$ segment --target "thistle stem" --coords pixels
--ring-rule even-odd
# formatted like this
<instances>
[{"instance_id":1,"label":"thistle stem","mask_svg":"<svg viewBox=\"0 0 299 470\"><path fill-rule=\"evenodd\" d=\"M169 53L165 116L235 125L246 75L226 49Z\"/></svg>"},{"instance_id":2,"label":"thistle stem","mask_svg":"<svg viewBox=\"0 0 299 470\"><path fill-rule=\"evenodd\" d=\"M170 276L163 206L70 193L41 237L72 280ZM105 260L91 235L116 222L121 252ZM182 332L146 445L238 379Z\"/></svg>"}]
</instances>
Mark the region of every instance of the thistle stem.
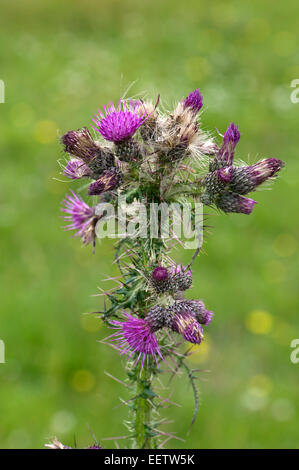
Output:
<instances>
[{"instance_id":1,"label":"thistle stem","mask_svg":"<svg viewBox=\"0 0 299 470\"><path fill-rule=\"evenodd\" d=\"M142 370L139 372L138 377L136 384L135 418L135 425L136 447L139 449L152 449L151 426L150 427L151 420L151 409L152 407L150 399L151 385L150 370L143 366Z\"/></svg>"}]
</instances>

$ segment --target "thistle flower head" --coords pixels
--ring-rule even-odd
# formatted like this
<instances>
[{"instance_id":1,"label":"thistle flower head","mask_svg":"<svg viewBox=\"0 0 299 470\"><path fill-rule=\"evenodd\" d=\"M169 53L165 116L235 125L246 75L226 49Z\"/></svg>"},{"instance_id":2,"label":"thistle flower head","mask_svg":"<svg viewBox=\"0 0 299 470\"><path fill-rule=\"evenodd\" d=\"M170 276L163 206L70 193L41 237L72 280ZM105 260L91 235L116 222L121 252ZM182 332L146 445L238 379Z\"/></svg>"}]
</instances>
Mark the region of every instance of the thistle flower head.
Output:
<instances>
[{"instance_id":1,"label":"thistle flower head","mask_svg":"<svg viewBox=\"0 0 299 470\"><path fill-rule=\"evenodd\" d=\"M131 138L148 117L147 113L140 111L140 102L131 100L129 103L125 100L124 101L120 100L115 108L112 102L108 105L104 107L104 114L100 109L93 119L92 119L96 126L93 126L106 140L114 142L120 142Z\"/></svg>"},{"instance_id":2,"label":"thistle flower head","mask_svg":"<svg viewBox=\"0 0 299 470\"><path fill-rule=\"evenodd\" d=\"M218 170L211 171L205 176L204 181L206 192L209 197L202 197L202 202L206 204L206 203L210 201L214 202L215 196L221 192L228 185L226 180L230 179L230 173L229 169L232 167L224 167Z\"/></svg>"},{"instance_id":3,"label":"thistle flower head","mask_svg":"<svg viewBox=\"0 0 299 470\"><path fill-rule=\"evenodd\" d=\"M232 180L233 174L233 167L231 166L226 166L228 167L223 167L218 170L217 171L218 180L223 183L228 183Z\"/></svg>"},{"instance_id":4,"label":"thistle flower head","mask_svg":"<svg viewBox=\"0 0 299 470\"><path fill-rule=\"evenodd\" d=\"M192 278L192 270L190 269L186 269L188 268L182 265L183 264L179 264L171 266L170 270L169 270L171 275L173 276L177 274L184 274Z\"/></svg>"},{"instance_id":5,"label":"thistle flower head","mask_svg":"<svg viewBox=\"0 0 299 470\"><path fill-rule=\"evenodd\" d=\"M140 134L142 138L145 142L152 142L156 138L161 135L162 130L159 124L159 115L157 109L156 110L159 100L159 95L156 104L150 101L140 101L138 112L143 113L148 117L140 128Z\"/></svg>"},{"instance_id":6,"label":"thistle flower head","mask_svg":"<svg viewBox=\"0 0 299 470\"><path fill-rule=\"evenodd\" d=\"M83 177L88 177L91 175L91 171L89 167L81 160L75 159L70 159L64 169L64 175L71 179L79 179Z\"/></svg>"},{"instance_id":7,"label":"thistle flower head","mask_svg":"<svg viewBox=\"0 0 299 470\"><path fill-rule=\"evenodd\" d=\"M177 308L180 310L186 311L190 313L195 317L198 322L204 325L208 325L211 321L214 315L212 311L207 310L203 302L199 300L183 300L179 302L177 302Z\"/></svg>"},{"instance_id":8,"label":"thistle flower head","mask_svg":"<svg viewBox=\"0 0 299 470\"><path fill-rule=\"evenodd\" d=\"M225 166L231 165L233 161L235 148L240 138L240 133L237 126L233 123L231 123L225 133L223 138L223 142L221 147L218 153L217 158L218 161L222 161Z\"/></svg>"},{"instance_id":9,"label":"thistle flower head","mask_svg":"<svg viewBox=\"0 0 299 470\"><path fill-rule=\"evenodd\" d=\"M150 324L154 332L166 326L169 327L169 320L171 316L171 314L168 309L162 306L158 305L151 307L146 317L146 321Z\"/></svg>"},{"instance_id":10,"label":"thistle flower head","mask_svg":"<svg viewBox=\"0 0 299 470\"><path fill-rule=\"evenodd\" d=\"M184 99L183 104L184 104L184 108L188 108L192 110L193 112L197 114L202 107L203 103L203 97L199 89L196 89L192 92Z\"/></svg>"},{"instance_id":11,"label":"thistle flower head","mask_svg":"<svg viewBox=\"0 0 299 470\"><path fill-rule=\"evenodd\" d=\"M125 140L117 142L115 142L115 154L118 158L121 161L130 162L138 160L141 156L142 152L140 144L134 139L130 139L132 140Z\"/></svg>"},{"instance_id":12,"label":"thistle flower head","mask_svg":"<svg viewBox=\"0 0 299 470\"><path fill-rule=\"evenodd\" d=\"M152 278L156 281L161 281L167 279L168 279L169 275L167 268L160 266L159 266L155 268L154 269L152 273Z\"/></svg>"},{"instance_id":13,"label":"thistle flower head","mask_svg":"<svg viewBox=\"0 0 299 470\"><path fill-rule=\"evenodd\" d=\"M136 363L141 359L143 367L146 358L148 366L150 356L153 357L158 365L158 356L163 360L160 350L156 336L155 336L153 327L150 322L145 319L135 317L127 313L125 313L127 320L123 321L114 320L110 322L120 331L110 336L110 340L116 342L116 345L122 355L128 355L129 359L135 353L139 354L137 355Z\"/></svg>"},{"instance_id":14,"label":"thistle flower head","mask_svg":"<svg viewBox=\"0 0 299 470\"><path fill-rule=\"evenodd\" d=\"M244 197L236 193L229 191L224 191L220 193L216 201L217 207L224 211L228 213L230 212L247 214L248 215L253 211L254 206L257 202L250 198Z\"/></svg>"},{"instance_id":15,"label":"thistle flower head","mask_svg":"<svg viewBox=\"0 0 299 470\"><path fill-rule=\"evenodd\" d=\"M170 268L170 274L171 272L173 286L175 291L184 291L192 286L192 273L191 269L187 269L187 268L180 264L177 265L175 265Z\"/></svg>"},{"instance_id":16,"label":"thistle flower head","mask_svg":"<svg viewBox=\"0 0 299 470\"><path fill-rule=\"evenodd\" d=\"M269 178L274 176L284 165L284 163L282 160L275 158L268 158L264 159L249 167L250 169L249 171L252 179L254 180L256 184L260 184Z\"/></svg>"},{"instance_id":17,"label":"thistle flower head","mask_svg":"<svg viewBox=\"0 0 299 470\"><path fill-rule=\"evenodd\" d=\"M86 161L90 160L99 149L97 145L93 139L89 131L86 127L81 128L76 131L72 130L63 135L61 139L62 143L64 146L65 151L75 156L80 158L86 162Z\"/></svg>"},{"instance_id":18,"label":"thistle flower head","mask_svg":"<svg viewBox=\"0 0 299 470\"><path fill-rule=\"evenodd\" d=\"M256 189L256 187L275 175L285 164L280 160L275 158L269 158L260 161L254 165L235 168L234 169L230 186L233 191L239 194L246 194Z\"/></svg>"},{"instance_id":19,"label":"thistle flower head","mask_svg":"<svg viewBox=\"0 0 299 470\"><path fill-rule=\"evenodd\" d=\"M203 338L203 331L202 327L195 318L193 314L188 311L189 310L178 309L172 318L172 322L171 326L174 331L182 335L184 339L192 343L200 344Z\"/></svg>"},{"instance_id":20,"label":"thistle flower head","mask_svg":"<svg viewBox=\"0 0 299 470\"><path fill-rule=\"evenodd\" d=\"M151 283L157 293L160 293L165 292L171 289L171 285L170 276L168 271L167 268L160 266L156 266L158 267L155 267L151 274Z\"/></svg>"},{"instance_id":21,"label":"thistle flower head","mask_svg":"<svg viewBox=\"0 0 299 470\"><path fill-rule=\"evenodd\" d=\"M84 244L86 245L92 241L94 244L95 238L95 226L98 218L95 214L95 210L89 206L78 196L72 191L72 195L67 195L63 202L64 206L60 209L64 212L69 215L63 216L64 220L70 222L69 224L65 226L65 230L76 230L75 236L80 236Z\"/></svg>"},{"instance_id":22,"label":"thistle flower head","mask_svg":"<svg viewBox=\"0 0 299 470\"><path fill-rule=\"evenodd\" d=\"M240 138L240 133L238 127L233 123L231 123L228 127L224 135L223 139L223 143L226 145L230 143L236 146Z\"/></svg>"},{"instance_id":23,"label":"thistle flower head","mask_svg":"<svg viewBox=\"0 0 299 470\"><path fill-rule=\"evenodd\" d=\"M103 172L101 176L93 183L91 183L88 189L88 195L99 195L105 192L113 190L119 187L122 181L122 175L120 169L113 167Z\"/></svg>"}]
</instances>

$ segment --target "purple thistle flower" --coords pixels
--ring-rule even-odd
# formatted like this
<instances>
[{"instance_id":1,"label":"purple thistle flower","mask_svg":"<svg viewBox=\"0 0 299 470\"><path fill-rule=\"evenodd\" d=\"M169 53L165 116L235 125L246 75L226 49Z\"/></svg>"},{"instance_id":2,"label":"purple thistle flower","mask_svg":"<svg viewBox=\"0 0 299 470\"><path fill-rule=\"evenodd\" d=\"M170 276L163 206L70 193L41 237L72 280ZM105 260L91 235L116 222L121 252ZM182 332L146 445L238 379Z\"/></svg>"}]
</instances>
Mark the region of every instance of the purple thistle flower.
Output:
<instances>
[{"instance_id":1,"label":"purple thistle flower","mask_svg":"<svg viewBox=\"0 0 299 470\"><path fill-rule=\"evenodd\" d=\"M159 267L154 268L153 272L152 273L152 278L156 281L162 281L166 279L168 279L169 275L167 268L159 266Z\"/></svg>"},{"instance_id":2,"label":"purple thistle flower","mask_svg":"<svg viewBox=\"0 0 299 470\"><path fill-rule=\"evenodd\" d=\"M71 159L67 164L65 168L64 169L64 175L72 179L79 179L83 177L89 177L91 174L91 172L87 165L81 160Z\"/></svg>"},{"instance_id":3,"label":"purple thistle flower","mask_svg":"<svg viewBox=\"0 0 299 470\"><path fill-rule=\"evenodd\" d=\"M84 161L88 161L93 158L96 153L100 151L99 147L97 145L93 139L89 131L86 127L81 128L76 131L72 130L63 135L61 139L65 149L65 151L84 160Z\"/></svg>"},{"instance_id":4,"label":"purple thistle flower","mask_svg":"<svg viewBox=\"0 0 299 470\"><path fill-rule=\"evenodd\" d=\"M120 100L115 108L112 102L108 105L104 107L105 114L99 110L97 114L92 119L96 126L93 126L107 141L120 142L131 138L140 126L145 122L148 117L146 112L140 112L140 102L131 100L130 102Z\"/></svg>"},{"instance_id":5,"label":"purple thistle flower","mask_svg":"<svg viewBox=\"0 0 299 470\"><path fill-rule=\"evenodd\" d=\"M268 179L274 176L285 164L280 160L275 158L269 158L260 161L253 165L234 168L232 179L230 185L231 189L239 194L246 194L256 189L257 185L258 186Z\"/></svg>"},{"instance_id":6,"label":"purple thistle flower","mask_svg":"<svg viewBox=\"0 0 299 470\"><path fill-rule=\"evenodd\" d=\"M171 286L171 283L169 277L170 277L167 268L160 266L156 266L158 267L155 267L151 274L151 282L154 288L157 293L161 293L170 290Z\"/></svg>"},{"instance_id":7,"label":"purple thistle flower","mask_svg":"<svg viewBox=\"0 0 299 470\"><path fill-rule=\"evenodd\" d=\"M180 264L177 265L173 266L170 268L170 272L172 276L172 281L173 287L175 291L184 291L192 286L192 273L191 269L188 269Z\"/></svg>"},{"instance_id":8,"label":"purple thistle flower","mask_svg":"<svg viewBox=\"0 0 299 470\"><path fill-rule=\"evenodd\" d=\"M201 108L202 108L203 102L203 97L199 89L196 89L188 95L184 100L183 102L184 106L184 108L188 108L192 110L194 113L198 113Z\"/></svg>"},{"instance_id":9,"label":"purple thistle flower","mask_svg":"<svg viewBox=\"0 0 299 470\"><path fill-rule=\"evenodd\" d=\"M191 277L192 279L192 273L191 269L187 270L186 269L182 264L179 264L171 266L170 270L169 270L171 275L173 276L177 274L184 274Z\"/></svg>"},{"instance_id":10,"label":"purple thistle flower","mask_svg":"<svg viewBox=\"0 0 299 470\"><path fill-rule=\"evenodd\" d=\"M227 166L229 167L224 167L217 170L217 175L220 182L228 184L232 179L233 175L233 167L231 166Z\"/></svg>"},{"instance_id":11,"label":"purple thistle flower","mask_svg":"<svg viewBox=\"0 0 299 470\"><path fill-rule=\"evenodd\" d=\"M122 181L122 175L119 169L115 167L113 167L103 172L103 173L98 179L98 180L93 183L91 183L88 189L88 195L99 195L104 192L113 190L119 187Z\"/></svg>"},{"instance_id":12,"label":"purple thistle flower","mask_svg":"<svg viewBox=\"0 0 299 470\"><path fill-rule=\"evenodd\" d=\"M154 331L156 331L164 327L164 326L169 327L170 321L170 320L172 316L171 312L166 308L160 305L158 305L151 307L151 308L148 312L146 317L146 321L151 325Z\"/></svg>"},{"instance_id":13,"label":"purple thistle flower","mask_svg":"<svg viewBox=\"0 0 299 470\"><path fill-rule=\"evenodd\" d=\"M224 211L228 213L230 212L247 214L248 215L253 211L254 206L257 202L252 199L245 197L233 192L228 191L224 191L220 193L216 201L217 207Z\"/></svg>"},{"instance_id":14,"label":"purple thistle flower","mask_svg":"<svg viewBox=\"0 0 299 470\"><path fill-rule=\"evenodd\" d=\"M211 321L214 315L212 311L207 310L203 302L199 300L184 300L176 303L176 308L179 310L185 311L192 314L196 319L198 322L204 325L208 325Z\"/></svg>"},{"instance_id":15,"label":"purple thistle flower","mask_svg":"<svg viewBox=\"0 0 299 470\"><path fill-rule=\"evenodd\" d=\"M126 354L129 358L133 356L134 352L138 354L135 364L141 359L143 367L146 358L147 360L147 367L149 363L149 357L153 357L158 365L158 356L163 360L160 350L157 339L154 333L153 324L145 319L134 317L127 313L123 314L127 317L127 321L120 321L114 320L110 322L120 331L115 333L109 337L110 341L116 341L116 345L122 355Z\"/></svg>"},{"instance_id":16,"label":"purple thistle flower","mask_svg":"<svg viewBox=\"0 0 299 470\"><path fill-rule=\"evenodd\" d=\"M240 133L237 126L233 123L231 123L225 133L223 138L223 142L221 147L216 158L224 163L224 166L228 166L232 165L233 161L235 148L240 138Z\"/></svg>"},{"instance_id":17,"label":"purple thistle flower","mask_svg":"<svg viewBox=\"0 0 299 470\"><path fill-rule=\"evenodd\" d=\"M182 335L184 339L192 343L200 344L203 338L203 331L202 327L195 318L193 314L186 310L178 309L174 315L173 314L171 326L174 331Z\"/></svg>"},{"instance_id":18,"label":"purple thistle flower","mask_svg":"<svg viewBox=\"0 0 299 470\"><path fill-rule=\"evenodd\" d=\"M86 127L85 127L76 131L71 130L61 138L65 151L81 159L88 166L93 177L96 178L104 171L114 166L115 158L113 154L109 148L100 147L93 139L90 133Z\"/></svg>"},{"instance_id":19,"label":"purple thistle flower","mask_svg":"<svg viewBox=\"0 0 299 470\"><path fill-rule=\"evenodd\" d=\"M72 196L68 194L63 202L64 206L60 209L69 215L63 217L65 221L69 221L70 223L64 227L67 230L76 230L75 236L80 236L84 244L86 245L91 242L95 243L95 230L96 222L100 219L95 214L95 210L89 206L78 196L72 191Z\"/></svg>"}]
</instances>

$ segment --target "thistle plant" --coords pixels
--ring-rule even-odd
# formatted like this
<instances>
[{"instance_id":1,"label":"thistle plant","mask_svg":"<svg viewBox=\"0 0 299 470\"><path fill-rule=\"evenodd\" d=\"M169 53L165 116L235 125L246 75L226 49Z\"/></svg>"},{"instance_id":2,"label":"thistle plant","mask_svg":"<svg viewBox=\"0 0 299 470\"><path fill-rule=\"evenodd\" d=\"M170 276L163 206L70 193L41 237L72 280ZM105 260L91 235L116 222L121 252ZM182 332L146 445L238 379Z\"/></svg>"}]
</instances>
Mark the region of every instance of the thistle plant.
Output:
<instances>
[{"instance_id":1,"label":"thistle plant","mask_svg":"<svg viewBox=\"0 0 299 470\"><path fill-rule=\"evenodd\" d=\"M234 122L229 125L220 142L201 126L200 115L204 99L197 88L178 104L172 112L161 112L158 98L156 102L141 100L120 100L115 106L112 102L92 116L91 131L86 128L68 132L60 139L69 159L63 169L64 175L71 180L85 180L83 188L93 203L89 204L73 191L65 197L62 208L67 230L71 230L86 245L96 247L98 229L110 218L98 207L105 202L116 208L120 197L129 206L143 203L148 221L151 204L189 204L192 222L195 218L194 203L210 206L223 213L251 214L257 201L245 196L259 188L261 184L274 179L284 163L276 158L266 158L252 165L245 165L235 160L235 151L241 134ZM130 400L125 403L129 408L128 435L134 448L155 448L163 446L174 434L161 431L160 426L159 410L168 399L161 398L155 386L162 372L169 368L173 374L184 371L191 383L195 398L194 422L198 408L197 371L191 369L187 360L192 345L200 345L204 338L204 332L214 316L201 299L188 299L186 293L192 285L192 268L201 246L196 247L188 265L184 266L171 258L173 247L182 240L163 236L163 220L161 225L153 237L148 222L140 235L139 225L134 236L125 235L117 241L115 248L115 260L120 271L120 277L115 278L115 288L103 293L106 297L105 308L97 313L107 327L107 337L101 341L109 345L123 358L127 377L126 385L132 392Z\"/></svg>"}]
</instances>

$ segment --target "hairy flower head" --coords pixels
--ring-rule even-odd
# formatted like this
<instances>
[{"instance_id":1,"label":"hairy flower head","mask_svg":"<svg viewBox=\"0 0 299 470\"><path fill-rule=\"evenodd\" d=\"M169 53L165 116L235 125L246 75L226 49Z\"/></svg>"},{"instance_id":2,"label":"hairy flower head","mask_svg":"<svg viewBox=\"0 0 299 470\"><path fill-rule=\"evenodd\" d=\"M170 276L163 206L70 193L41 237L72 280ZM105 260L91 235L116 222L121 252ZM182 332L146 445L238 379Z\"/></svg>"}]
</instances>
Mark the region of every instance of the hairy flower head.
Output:
<instances>
[{"instance_id":1,"label":"hairy flower head","mask_svg":"<svg viewBox=\"0 0 299 470\"><path fill-rule=\"evenodd\" d=\"M167 268L162 266L158 266L153 269L153 270L151 274L151 283L157 293L160 293L165 292L171 289L170 275Z\"/></svg>"},{"instance_id":2,"label":"hairy flower head","mask_svg":"<svg viewBox=\"0 0 299 470\"><path fill-rule=\"evenodd\" d=\"M224 191L220 193L216 200L217 207L224 211L228 213L232 212L237 213L241 213L249 215L252 211L254 207L257 202L250 198L247 198L236 193L229 191Z\"/></svg>"},{"instance_id":3,"label":"hairy flower head","mask_svg":"<svg viewBox=\"0 0 299 470\"><path fill-rule=\"evenodd\" d=\"M203 338L203 331L202 327L196 319L193 314L187 310L179 309L173 314L171 326L174 331L182 335L184 339L192 343L200 344Z\"/></svg>"},{"instance_id":4,"label":"hairy flower head","mask_svg":"<svg viewBox=\"0 0 299 470\"><path fill-rule=\"evenodd\" d=\"M168 278L169 276L169 274L167 268L160 266L156 267L155 267L152 273L152 276L155 281L162 281Z\"/></svg>"},{"instance_id":5,"label":"hairy flower head","mask_svg":"<svg viewBox=\"0 0 299 470\"><path fill-rule=\"evenodd\" d=\"M199 89L196 89L188 95L183 101L184 108L188 108L192 110L193 112L197 114L202 107L203 103L203 97Z\"/></svg>"},{"instance_id":6,"label":"hairy flower head","mask_svg":"<svg viewBox=\"0 0 299 470\"><path fill-rule=\"evenodd\" d=\"M176 265L175 265L170 268L170 273L172 277L172 281L174 289L174 290L179 291L183 291L191 287L192 283L192 273L191 269L187 269L187 268L180 264Z\"/></svg>"},{"instance_id":7,"label":"hairy flower head","mask_svg":"<svg viewBox=\"0 0 299 470\"><path fill-rule=\"evenodd\" d=\"M95 209L86 204L83 200L72 191L71 190L72 195L67 195L63 202L64 206L60 209L64 212L69 215L63 216L64 220L70 222L69 224L64 227L67 230L75 230L75 236L80 236L85 246L91 242L95 243L95 227L99 217L95 215Z\"/></svg>"},{"instance_id":8,"label":"hairy flower head","mask_svg":"<svg viewBox=\"0 0 299 470\"><path fill-rule=\"evenodd\" d=\"M81 160L75 159L70 159L64 169L64 175L71 179L79 179L83 177L87 177L91 176L91 171L89 167Z\"/></svg>"},{"instance_id":9,"label":"hairy flower head","mask_svg":"<svg viewBox=\"0 0 299 470\"><path fill-rule=\"evenodd\" d=\"M217 160L222 162L223 166L228 166L233 163L235 147L239 141L240 137L240 133L238 127L233 123L231 123L224 134L222 146L221 147L216 158Z\"/></svg>"},{"instance_id":10,"label":"hairy flower head","mask_svg":"<svg viewBox=\"0 0 299 470\"><path fill-rule=\"evenodd\" d=\"M119 187L122 181L122 175L120 170L116 167L113 167L103 172L101 176L95 182L91 183L88 189L89 195L99 195L104 192L111 191Z\"/></svg>"},{"instance_id":11,"label":"hairy flower head","mask_svg":"<svg viewBox=\"0 0 299 470\"><path fill-rule=\"evenodd\" d=\"M273 158L268 158L263 160L262 160L253 165L249 166L238 167L233 169L232 176L230 183L230 188L235 192L239 194L246 194L250 192L255 190L257 186L258 186L267 180L273 177L285 164L279 159Z\"/></svg>"},{"instance_id":12,"label":"hairy flower head","mask_svg":"<svg viewBox=\"0 0 299 470\"><path fill-rule=\"evenodd\" d=\"M192 270L189 268L188 270L187 267L182 265L183 264L177 264L172 266L171 265L170 271L169 269L171 275L173 276L177 274L184 274L192 278Z\"/></svg>"},{"instance_id":13,"label":"hairy flower head","mask_svg":"<svg viewBox=\"0 0 299 470\"><path fill-rule=\"evenodd\" d=\"M178 310L188 312L194 316L198 322L204 325L208 325L211 321L214 315L212 311L207 310L204 304L201 300L183 300L181 301L176 303L176 307Z\"/></svg>"},{"instance_id":14,"label":"hairy flower head","mask_svg":"<svg viewBox=\"0 0 299 470\"><path fill-rule=\"evenodd\" d=\"M153 357L158 365L158 356L163 360L160 350L157 339L154 333L153 325L145 319L135 317L125 312L126 321L113 320L111 323L118 331L109 337L110 341L115 341L117 347L122 355L127 355L130 359L135 353L138 354L136 361L136 363L141 359L143 367L146 358L148 366L150 356Z\"/></svg>"},{"instance_id":15,"label":"hairy flower head","mask_svg":"<svg viewBox=\"0 0 299 470\"><path fill-rule=\"evenodd\" d=\"M112 102L106 106L104 106L104 114L100 109L92 120L95 124L94 128L108 141L116 142L120 142L131 138L148 117L145 111L140 113L140 102L132 99L130 102L120 100L115 107Z\"/></svg>"},{"instance_id":16,"label":"hairy flower head","mask_svg":"<svg viewBox=\"0 0 299 470\"><path fill-rule=\"evenodd\" d=\"M63 145L66 152L70 153L70 154L80 158L85 162L89 161L93 156L94 158L95 153L99 151L99 148L93 139L89 131L86 127L81 128L76 131L72 130L63 135L61 139Z\"/></svg>"}]
</instances>

